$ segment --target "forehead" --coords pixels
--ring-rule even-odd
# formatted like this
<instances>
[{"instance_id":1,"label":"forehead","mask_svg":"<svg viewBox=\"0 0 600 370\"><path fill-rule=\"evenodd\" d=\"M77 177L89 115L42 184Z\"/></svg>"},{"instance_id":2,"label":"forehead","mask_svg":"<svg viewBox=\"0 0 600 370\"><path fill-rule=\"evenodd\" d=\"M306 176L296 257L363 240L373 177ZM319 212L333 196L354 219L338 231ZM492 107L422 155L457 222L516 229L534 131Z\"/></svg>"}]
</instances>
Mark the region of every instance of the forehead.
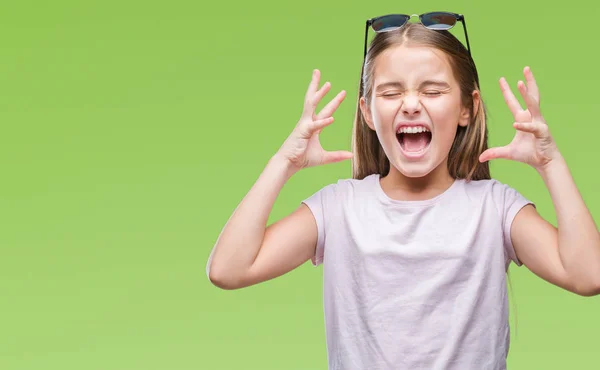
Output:
<instances>
[{"instance_id":1,"label":"forehead","mask_svg":"<svg viewBox=\"0 0 600 370\"><path fill-rule=\"evenodd\" d=\"M373 75L375 84L389 81L403 81L409 83L418 83L423 80L430 79L444 80L450 84L454 84L455 82L452 70L447 58L441 51L433 48L421 46L411 46L402 45L392 47L379 55L375 61L374 76Z\"/></svg>"}]
</instances>

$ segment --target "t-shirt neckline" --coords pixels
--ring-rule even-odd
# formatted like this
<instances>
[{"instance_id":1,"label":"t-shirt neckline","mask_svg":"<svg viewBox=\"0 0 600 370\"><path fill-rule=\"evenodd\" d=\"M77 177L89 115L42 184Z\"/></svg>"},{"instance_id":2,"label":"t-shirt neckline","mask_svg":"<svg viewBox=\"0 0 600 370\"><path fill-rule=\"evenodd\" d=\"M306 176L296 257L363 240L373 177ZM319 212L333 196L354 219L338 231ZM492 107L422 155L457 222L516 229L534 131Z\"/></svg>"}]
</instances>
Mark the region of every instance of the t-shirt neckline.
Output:
<instances>
[{"instance_id":1,"label":"t-shirt neckline","mask_svg":"<svg viewBox=\"0 0 600 370\"><path fill-rule=\"evenodd\" d=\"M420 207L425 206L432 205L438 202L453 192L460 182L460 179L455 179L451 185L444 191L436 196L428 199L420 200L400 200L394 199L388 196L385 192L381 186L380 181L380 174L374 174L371 176L378 197L382 202L396 206L409 207Z\"/></svg>"}]
</instances>

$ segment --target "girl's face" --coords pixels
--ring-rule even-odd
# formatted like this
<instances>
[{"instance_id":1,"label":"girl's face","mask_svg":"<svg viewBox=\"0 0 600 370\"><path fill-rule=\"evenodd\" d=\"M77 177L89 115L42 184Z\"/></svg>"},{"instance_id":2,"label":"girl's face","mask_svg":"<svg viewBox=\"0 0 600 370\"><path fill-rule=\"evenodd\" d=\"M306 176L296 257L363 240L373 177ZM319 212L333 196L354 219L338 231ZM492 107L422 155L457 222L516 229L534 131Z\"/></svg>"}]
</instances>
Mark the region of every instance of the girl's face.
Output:
<instances>
[{"instance_id":1,"label":"girl's face","mask_svg":"<svg viewBox=\"0 0 600 370\"><path fill-rule=\"evenodd\" d=\"M469 123L469 111L462 107L459 85L445 56L438 50L426 47L408 47L403 45L390 48L378 56L375 65L371 103L367 106L363 97L360 101L360 106L369 127L376 132L383 148L391 164L390 171L398 171L407 177L424 177L437 168L447 170L447 157L454 140L458 125L465 126Z\"/></svg>"}]
</instances>

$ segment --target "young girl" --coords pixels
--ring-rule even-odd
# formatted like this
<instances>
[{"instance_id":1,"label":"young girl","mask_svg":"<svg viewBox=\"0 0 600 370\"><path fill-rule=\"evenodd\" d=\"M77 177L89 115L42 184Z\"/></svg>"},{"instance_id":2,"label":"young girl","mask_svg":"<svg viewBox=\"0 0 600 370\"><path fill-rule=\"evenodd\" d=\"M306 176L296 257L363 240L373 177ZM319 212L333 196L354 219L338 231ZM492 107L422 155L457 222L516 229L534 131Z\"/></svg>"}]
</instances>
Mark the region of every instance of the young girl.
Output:
<instances>
[{"instance_id":1,"label":"young girl","mask_svg":"<svg viewBox=\"0 0 600 370\"><path fill-rule=\"evenodd\" d=\"M320 73L315 69L306 97L301 119L226 224L210 256L206 270L212 283L223 289L237 289L278 277L308 261L324 267L324 303L329 369L505 369L509 343L506 273L510 262L526 266L542 279L579 295L590 296L600 293L600 235L540 112L538 88L530 68L524 68L525 84L519 80L518 89L528 107L524 111L503 78L499 86L514 117L515 138L507 146L487 149L486 114L478 84L477 71L468 51L449 31L428 29L421 23L407 23L397 30L376 33L365 59L353 135L353 152L324 150L319 143L319 132L334 121L332 116L346 95L343 90L318 113L315 108L331 88L328 82L319 89ZM278 194L290 176L305 168L353 158L353 176L324 187L302 202L295 212L267 227L267 219ZM547 186L557 213L558 229L540 217L532 203L510 187L491 178L487 161L500 158L523 162L535 168Z\"/></svg>"}]
</instances>

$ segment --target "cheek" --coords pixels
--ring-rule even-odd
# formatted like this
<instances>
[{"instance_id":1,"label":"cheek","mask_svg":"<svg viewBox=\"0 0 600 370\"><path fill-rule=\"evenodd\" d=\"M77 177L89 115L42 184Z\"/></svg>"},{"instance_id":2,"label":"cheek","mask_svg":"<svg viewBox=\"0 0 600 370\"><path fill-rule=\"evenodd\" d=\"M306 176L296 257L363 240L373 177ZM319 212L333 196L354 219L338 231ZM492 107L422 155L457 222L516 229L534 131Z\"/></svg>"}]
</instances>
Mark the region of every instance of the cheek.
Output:
<instances>
[{"instance_id":1,"label":"cheek","mask_svg":"<svg viewBox=\"0 0 600 370\"><path fill-rule=\"evenodd\" d=\"M433 123L437 126L445 126L449 125L452 126L458 124L460 116L460 111L459 104L452 99L439 99L436 101L433 100L426 103L425 106L426 111Z\"/></svg>"},{"instance_id":2,"label":"cheek","mask_svg":"<svg viewBox=\"0 0 600 370\"><path fill-rule=\"evenodd\" d=\"M374 103L373 117L375 121L376 126L384 126L393 123L399 109L400 105L398 101L391 100L377 99Z\"/></svg>"}]
</instances>

